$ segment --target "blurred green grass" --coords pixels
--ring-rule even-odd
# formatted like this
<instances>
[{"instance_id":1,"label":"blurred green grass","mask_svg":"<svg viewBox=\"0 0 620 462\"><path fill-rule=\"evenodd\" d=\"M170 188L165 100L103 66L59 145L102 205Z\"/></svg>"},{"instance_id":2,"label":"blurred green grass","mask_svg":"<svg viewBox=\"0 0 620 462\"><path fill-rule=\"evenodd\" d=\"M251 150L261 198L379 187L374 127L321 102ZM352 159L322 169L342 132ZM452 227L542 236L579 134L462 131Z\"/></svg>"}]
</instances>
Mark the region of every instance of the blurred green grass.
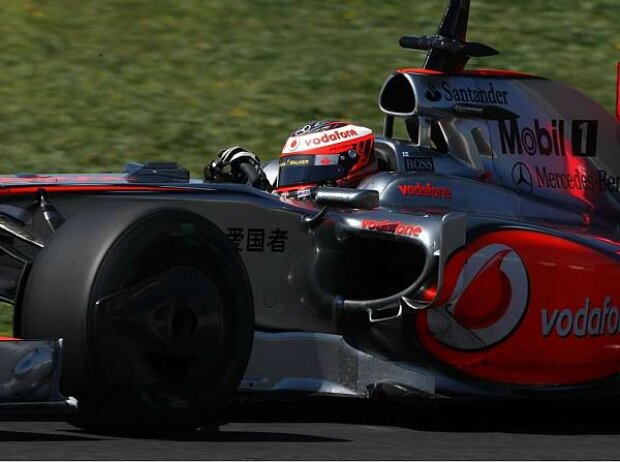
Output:
<instances>
[{"instance_id":1,"label":"blurred green grass","mask_svg":"<svg viewBox=\"0 0 620 462\"><path fill-rule=\"evenodd\" d=\"M0 336L12 336L13 306L6 303L0 302Z\"/></svg>"},{"instance_id":2,"label":"blurred green grass","mask_svg":"<svg viewBox=\"0 0 620 462\"><path fill-rule=\"evenodd\" d=\"M265 159L276 156L289 131L312 119L337 117L353 120L379 131L382 120L375 101L384 78L396 67L420 65L424 57L398 48L398 37L408 33L434 33L447 1L443 0L354 0L301 2L290 0L184 0L180 1L110 0L103 2L76 0L5 1L0 16L0 35L4 43L0 57L0 172L33 171L118 171L125 160L177 160L198 175L206 161L221 148L240 143ZM471 66L518 69L551 77L580 88L611 110L614 105L615 62L620 54L619 10L616 0L557 0L553 2L516 2L512 0L472 0L470 39L489 43L502 51L500 57L473 61Z\"/></svg>"},{"instance_id":3,"label":"blurred green grass","mask_svg":"<svg viewBox=\"0 0 620 462\"><path fill-rule=\"evenodd\" d=\"M401 34L434 34L447 0L353 0L301 2L292 0L181 0L176 2L144 0L4 0L0 14L0 144L0 173L25 172L118 171L126 160L177 160L197 175L218 150L238 143L267 159L276 156L289 132L310 120L321 118L345 118L381 131L382 117L375 102L384 79L395 68L421 65L424 56L399 49L397 42ZM620 59L620 11L616 0L568 0L517 2L513 0L472 0L470 39L487 43L503 51L499 57L472 61L470 67L494 67L520 70L550 77L579 88L612 111L615 97L615 62ZM10 332L10 308L0 310L0 331Z\"/></svg>"}]
</instances>

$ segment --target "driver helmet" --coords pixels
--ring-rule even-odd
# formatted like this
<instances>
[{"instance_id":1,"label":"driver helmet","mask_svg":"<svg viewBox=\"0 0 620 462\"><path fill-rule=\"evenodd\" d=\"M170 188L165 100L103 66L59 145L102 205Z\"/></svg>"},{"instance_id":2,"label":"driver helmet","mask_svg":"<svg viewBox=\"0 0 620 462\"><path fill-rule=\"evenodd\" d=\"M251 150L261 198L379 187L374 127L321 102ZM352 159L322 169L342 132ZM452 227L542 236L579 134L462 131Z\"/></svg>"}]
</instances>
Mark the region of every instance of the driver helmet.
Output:
<instances>
[{"instance_id":1,"label":"driver helmet","mask_svg":"<svg viewBox=\"0 0 620 462\"><path fill-rule=\"evenodd\" d=\"M371 129L339 121L313 121L293 132L288 138L279 158L277 193L288 193L323 185L350 187L356 186L363 178L379 170L374 150L374 136Z\"/></svg>"}]
</instances>

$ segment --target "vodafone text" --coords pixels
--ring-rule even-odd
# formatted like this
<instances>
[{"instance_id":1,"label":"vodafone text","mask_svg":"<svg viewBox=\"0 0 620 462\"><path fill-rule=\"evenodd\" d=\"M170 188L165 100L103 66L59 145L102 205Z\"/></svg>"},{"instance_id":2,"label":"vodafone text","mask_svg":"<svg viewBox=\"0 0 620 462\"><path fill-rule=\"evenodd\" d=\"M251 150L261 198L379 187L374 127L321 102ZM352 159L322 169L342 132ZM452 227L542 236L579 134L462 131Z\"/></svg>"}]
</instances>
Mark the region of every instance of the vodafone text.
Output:
<instances>
[{"instance_id":1,"label":"vodafone text","mask_svg":"<svg viewBox=\"0 0 620 462\"><path fill-rule=\"evenodd\" d=\"M305 145L308 147L315 145L316 146L327 143L341 140L345 140L358 135L357 131L353 129L347 130L338 130L333 133L329 134L325 134L321 136L318 136L304 140Z\"/></svg>"},{"instance_id":2,"label":"vodafone text","mask_svg":"<svg viewBox=\"0 0 620 462\"><path fill-rule=\"evenodd\" d=\"M408 196L425 197L439 199L452 199L453 195L451 189L446 187L435 187L429 182L424 185L418 182L416 185L399 185L400 192L404 196Z\"/></svg>"},{"instance_id":3,"label":"vodafone text","mask_svg":"<svg viewBox=\"0 0 620 462\"><path fill-rule=\"evenodd\" d=\"M417 237L424 231L420 226L410 225L400 222L395 222L384 220L362 220L361 224L363 229L390 233L403 236L410 236Z\"/></svg>"},{"instance_id":4,"label":"vodafone text","mask_svg":"<svg viewBox=\"0 0 620 462\"><path fill-rule=\"evenodd\" d=\"M618 308L612 304L611 297L609 296L604 299L602 307L591 307L591 303L590 298L586 298L584 306L576 311L570 308L548 310L544 308L541 312L541 324L543 337L548 337L554 333L561 338L565 338L572 335L579 338L588 337L594 337L602 335L613 335L619 333L620 329L620 312Z\"/></svg>"}]
</instances>

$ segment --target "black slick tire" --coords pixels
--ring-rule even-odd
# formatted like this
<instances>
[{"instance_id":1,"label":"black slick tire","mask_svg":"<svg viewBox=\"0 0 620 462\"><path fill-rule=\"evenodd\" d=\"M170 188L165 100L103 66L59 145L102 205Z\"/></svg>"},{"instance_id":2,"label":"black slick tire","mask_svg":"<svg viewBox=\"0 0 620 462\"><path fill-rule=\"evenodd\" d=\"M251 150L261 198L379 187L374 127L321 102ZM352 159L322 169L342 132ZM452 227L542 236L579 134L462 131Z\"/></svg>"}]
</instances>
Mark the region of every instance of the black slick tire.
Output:
<instances>
[{"instance_id":1,"label":"black slick tire","mask_svg":"<svg viewBox=\"0 0 620 462\"><path fill-rule=\"evenodd\" d=\"M142 203L112 201L92 210L81 211L64 224L37 257L24 290L20 312L23 338L64 338L64 355L61 391L78 399L80 411L71 423L91 431L135 435L186 431L217 422L219 410L238 386L248 362L253 338L253 305L250 284L243 262L224 234L207 219L190 211Z\"/></svg>"}]
</instances>

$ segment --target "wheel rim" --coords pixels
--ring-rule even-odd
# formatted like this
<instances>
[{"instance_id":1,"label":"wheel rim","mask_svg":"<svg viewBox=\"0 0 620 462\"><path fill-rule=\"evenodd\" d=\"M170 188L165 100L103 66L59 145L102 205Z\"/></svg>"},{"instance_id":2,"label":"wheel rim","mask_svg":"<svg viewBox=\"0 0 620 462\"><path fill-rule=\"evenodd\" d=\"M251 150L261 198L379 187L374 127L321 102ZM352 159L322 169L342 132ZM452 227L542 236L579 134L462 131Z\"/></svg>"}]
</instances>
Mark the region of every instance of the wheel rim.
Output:
<instances>
[{"instance_id":1,"label":"wheel rim","mask_svg":"<svg viewBox=\"0 0 620 462\"><path fill-rule=\"evenodd\" d=\"M224 302L217 287L206 272L192 266L178 266L167 270L155 277L125 288L118 292L97 301L94 331L98 354L97 359L100 378L106 385L127 385L144 387L141 392L148 390L152 401L169 400L172 393L179 398L192 395L194 385L203 382L208 375L210 368L217 360L223 340L223 317Z\"/></svg>"}]
</instances>

